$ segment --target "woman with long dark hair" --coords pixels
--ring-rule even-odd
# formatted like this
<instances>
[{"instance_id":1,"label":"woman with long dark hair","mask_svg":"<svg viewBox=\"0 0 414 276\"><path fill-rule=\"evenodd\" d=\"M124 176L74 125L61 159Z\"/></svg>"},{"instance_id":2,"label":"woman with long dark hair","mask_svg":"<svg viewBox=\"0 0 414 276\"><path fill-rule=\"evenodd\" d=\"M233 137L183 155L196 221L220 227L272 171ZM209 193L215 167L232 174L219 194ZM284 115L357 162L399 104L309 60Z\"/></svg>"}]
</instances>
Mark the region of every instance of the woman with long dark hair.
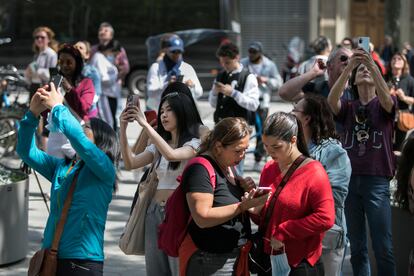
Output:
<instances>
[{"instance_id":1,"label":"woman with long dark hair","mask_svg":"<svg viewBox=\"0 0 414 276\"><path fill-rule=\"evenodd\" d=\"M96 116L97 114L97 110L93 103L95 95L95 91L92 80L83 76L82 74L83 66L83 59L81 54L73 45L65 44L61 46L58 52L58 60L60 67L60 73L63 77L63 78L60 90L64 95L65 103L74 116L80 121L87 121ZM50 131L47 147L47 153L60 158L66 157L71 159L75 153L67 139L62 132L55 128L49 117L49 124L48 128Z\"/></svg>"},{"instance_id":2,"label":"woman with long dark hair","mask_svg":"<svg viewBox=\"0 0 414 276\"><path fill-rule=\"evenodd\" d=\"M52 182L51 191L51 208L44 233L42 248L50 248L52 243L57 223L61 216L63 206L75 175L78 175L70 209L69 209L63 233L60 240L57 254L58 260L56 275L103 275L104 250L104 232L108 209L116 183L116 168L120 153L119 145L116 133L103 121L94 118L82 127L77 120L63 104L63 96L57 92L52 82L50 90L48 86L38 89L32 98L30 105L30 109L22 120L19 131L17 151L22 160ZM39 121L39 115L47 108L51 109L51 118L54 124L68 139L76 152L76 156L71 160L60 159L49 155L37 148L34 134Z\"/></svg>"},{"instance_id":3,"label":"woman with long dark hair","mask_svg":"<svg viewBox=\"0 0 414 276\"><path fill-rule=\"evenodd\" d=\"M178 259L169 257L157 247L157 233L158 225L162 223L165 215L164 207L166 202L178 185L176 179L182 172L187 160L195 156L200 143L199 134L199 128L202 123L194 102L188 94L178 90L167 94L162 98L158 113L158 126L156 130L148 123L140 107L131 105L127 106L122 113L120 117L120 139L123 159L126 169L137 169L156 161L156 172L158 176L158 184L157 191L148 209L145 224L145 249L146 269L147 275L178 275ZM136 120L151 140L152 144L147 147L144 151L134 156L129 148L126 133L126 129L129 123ZM189 89L186 85L183 89ZM158 161L153 159L158 157Z\"/></svg>"},{"instance_id":4,"label":"woman with long dark hair","mask_svg":"<svg viewBox=\"0 0 414 276\"><path fill-rule=\"evenodd\" d=\"M398 52L393 55L388 67L386 79L390 88L391 95L396 96L398 101L398 110L405 111L414 112L413 108L410 111L410 106L414 104L414 78L410 74L409 68L409 64L404 54ZM401 150L401 145L405 138L408 132L400 130L398 127L395 127L394 150L399 151Z\"/></svg>"},{"instance_id":5,"label":"woman with long dark hair","mask_svg":"<svg viewBox=\"0 0 414 276\"><path fill-rule=\"evenodd\" d=\"M310 158L301 123L292 113L277 112L269 116L266 120L263 127L263 141L265 149L272 159L264 165L260 178L260 187L271 187L273 193L275 193L282 179L289 169L299 158L304 159L290 177L274 203L274 207L270 207L270 199L262 209L256 208L255 212L260 218L253 216L255 222L263 223L267 209L273 208L264 236L264 251L269 255L276 255L286 252L287 258L291 271L289 275L324 275L324 268L320 259L322 254L322 239L325 232L333 226L335 218L334 202L328 176L320 162Z\"/></svg>"},{"instance_id":6,"label":"woman with long dark hair","mask_svg":"<svg viewBox=\"0 0 414 276\"><path fill-rule=\"evenodd\" d=\"M346 225L344 209L345 201L348 191L348 187L351 174L351 165L346 151L339 141L339 137L336 133L333 115L325 98L319 95L311 94L306 94L305 97L296 103L292 111L300 121L303 127L305 140L309 150L310 156L321 163L327 172L332 190L335 203L335 223L325 236L322 242L322 259L326 275L341 276L342 265L345 251L346 241Z\"/></svg>"},{"instance_id":7,"label":"woman with long dark hair","mask_svg":"<svg viewBox=\"0 0 414 276\"><path fill-rule=\"evenodd\" d=\"M347 151L351 162L352 172L348 193L345 203L345 212L351 248L351 261L354 275L370 275L370 269L367 245L367 233L366 226L367 220L371 231L371 239L376 259L378 275L391 276L396 275L394 258L392 246L391 215L389 180L393 177L395 168L395 159L392 149L392 139L396 107L396 98L390 95L388 87L370 54L361 49L357 49L333 87L328 97L328 102L336 118L337 122L343 125L344 131L342 138L342 145ZM353 100L348 100L340 97L348 84L348 78L350 83Z\"/></svg>"}]
</instances>

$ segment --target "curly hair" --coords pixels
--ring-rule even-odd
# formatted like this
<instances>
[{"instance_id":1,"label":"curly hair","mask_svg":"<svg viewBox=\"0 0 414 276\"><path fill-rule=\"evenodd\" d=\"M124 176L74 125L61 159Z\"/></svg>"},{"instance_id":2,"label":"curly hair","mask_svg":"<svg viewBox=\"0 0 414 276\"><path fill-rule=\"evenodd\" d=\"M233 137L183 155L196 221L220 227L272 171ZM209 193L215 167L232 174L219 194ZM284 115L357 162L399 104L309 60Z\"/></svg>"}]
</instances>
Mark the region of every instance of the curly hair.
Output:
<instances>
[{"instance_id":1,"label":"curly hair","mask_svg":"<svg viewBox=\"0 0 414 276\"><path fill-rule=\"evenodd\" d=\"M311 117L309 125L312 135L312 141L318 145L321 141L321 140L330 138L339 139L339 135L337 135L335 128L335 124L332 113L326 99L323 96L309 93L305 95L304 99L305 103L303 113Z\"/></svg>"},{"instance_id":2,"label":"curly hair","mask_svg":"<svg viewBox=\"0 0 414 276\"><path fill-rule=\"evenodd\" d=\"M395 199L399 206L403 208L408 210L408 196L407 192L410 181L410 177L414 166L414 158L412 157L414 154L414 135L411 135L404 143L400 159L398 163L398 167L396 175L397 183L397 189L394 195Z\"/></svg>"}]
</instances>

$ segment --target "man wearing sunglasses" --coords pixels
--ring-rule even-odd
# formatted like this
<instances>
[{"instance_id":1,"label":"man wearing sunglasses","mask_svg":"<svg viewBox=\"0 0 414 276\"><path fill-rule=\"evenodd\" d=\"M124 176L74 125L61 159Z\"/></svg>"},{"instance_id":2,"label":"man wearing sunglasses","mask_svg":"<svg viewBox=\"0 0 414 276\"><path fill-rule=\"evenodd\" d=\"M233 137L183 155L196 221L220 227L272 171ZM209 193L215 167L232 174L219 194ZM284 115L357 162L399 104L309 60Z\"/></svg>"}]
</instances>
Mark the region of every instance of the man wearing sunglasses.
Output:
<instances>
[{"instance_id":1,"label":"man wearing sunglasses","mask_svg":"<svg viewBox=\"0 0 414 276\"><path fill-rule=\"evenodd\" d=\"M339 46L330 53L326 64L317 60L315 62L310 70L303 74L291 79L284 84L282 86L279 90L279 94L281 98L287 101L297 101L304 97L304 93L312 93L319 94L325 97L327 97L334 84L341 74L348 63L349 59L352 55L352 51L342 46ZM326 70L328 74L328 80L324 80L312 82L312 80L324 75ZM344 96L348 97L351 95L345 90Z\"/></svg>"},{"instance_id":2,"label":"man wearing sunglasses","mask_svg":"<svg viewBox=\"0 0 414 276\"><path fill-rule=\"evenodd\" d=\"M283 82L277 67L274 62L265 56L263 52L263 46L261 42L257 41L253 41L248 48L248 57L246 57L241 60L241 64L256 76L258 84L260 95L259 99L260 103L258 110L256 112L256 120L255 124L256 132L260 132L264 121L267 117L269 108L272 91L279 89ZM260 170L260 162L265 153L261 140L261 136L256 136L257 142L255 152L255 162L253 170L257 171Z\"/></svg>"},{"instance_id":3,"label":"man wearing sunglasses","mask_svg":"<svg viewBox=\"0 0 414 276\"><path fill-rule=\"evenodd\" d=\"M202 96L203 92L200 82L193 67L189 64L183 61L184 44L181 38L177 35L173 34L163 41L166 47L165 55L157 61L151 65L147 77L147 93L146 108L149 110L158 110L162 93L169 84L177 81L185 83L190 88L193 98L196 99Z\"/></svg>"}]
</instances>

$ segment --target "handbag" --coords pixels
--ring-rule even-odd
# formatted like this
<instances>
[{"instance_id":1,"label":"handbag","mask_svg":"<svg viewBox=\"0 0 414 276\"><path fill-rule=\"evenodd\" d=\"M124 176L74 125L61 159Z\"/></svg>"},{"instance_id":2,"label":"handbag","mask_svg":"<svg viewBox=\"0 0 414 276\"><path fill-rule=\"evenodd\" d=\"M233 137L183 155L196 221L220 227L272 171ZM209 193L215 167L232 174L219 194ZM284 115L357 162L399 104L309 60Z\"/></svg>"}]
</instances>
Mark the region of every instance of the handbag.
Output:
<instances>
[{"instance_id":1,"label":"handbag","mask_svg":"<svg viewBox=\"0 0 414 276\"><path fill-rule=\"evenodd\" d=\"M71 204L77 180L79 174L82 167L81 165L75 174L72 182L67 196L65 200L61 215L57 226L54 235L53 241L50 249L42 249L36 252L31 259L29 265L28 272L28 276L55 276L57 269L57 260L58 248L61 237L67 217L68 212ZM69 170L75 165L73 163L72 166Z\"/></svg>"},{"instance_id":2,"label":"handbag","mask_svg":"<svg viewBox=\"0 0 414 276\"><path fill-rule=\"evenodd\" d=\"M406 132L412 129L414 129L414 114L413 114L408 111L404 111L400 110L398 113L397 126L401 131Z\"/></svg>"},{"instance_id":3,"label":"handbag","mask_svg":"<svg viewBox=\"0 0 414 276\"><path fill-rule=\"evenodd\" d=\"M264 252L264 235L266 231L270 217L273 213L274 206L279 195L282 190L287 183L290 177L299 166L306 158L305 156L301 155L295 160L286 173L277 188L274 194L271 199L267 209L263 220L261 220L258 231L251 236L252 245L249 252L249 268L250 272L255 273L267 274L270 275L272 267L271 264L270 256Z\"/></svg>"},{"instance_id":4,"label":"handbag","mask_svg":"<svg viewBox=\"0 0 414 276\"><path fill-rule=\"evenodd\" d=\"M138 197L129 218L126 223L124 230L120 237L118 245L121 250L127 255L145 255L145 219L147 210L156 192L158 184L158 177L155 168L159 162L158 152L154 155L154 160L145 179L139 183L138 190Z\"/></svg>"}]
</instances>

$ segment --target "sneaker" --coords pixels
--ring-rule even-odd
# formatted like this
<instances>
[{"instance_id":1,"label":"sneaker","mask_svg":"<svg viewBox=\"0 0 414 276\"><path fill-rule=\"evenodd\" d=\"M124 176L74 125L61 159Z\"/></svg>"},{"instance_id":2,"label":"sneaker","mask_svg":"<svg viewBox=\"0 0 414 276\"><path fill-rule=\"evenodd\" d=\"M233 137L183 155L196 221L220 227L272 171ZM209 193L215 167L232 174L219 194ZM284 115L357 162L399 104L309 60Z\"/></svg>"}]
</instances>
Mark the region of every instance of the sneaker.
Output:
<instances>
[{"instance_id":1,"label":"sneaker","mask_svg":"<svg viewBox=\"0 0 414 276\"><path fill-rule=\"evenodd\" d=\"M260 172L261 170L260 162L255 161L254 165L253 166L253 171L255 171Z\"/></svg>"}]
</instances>

